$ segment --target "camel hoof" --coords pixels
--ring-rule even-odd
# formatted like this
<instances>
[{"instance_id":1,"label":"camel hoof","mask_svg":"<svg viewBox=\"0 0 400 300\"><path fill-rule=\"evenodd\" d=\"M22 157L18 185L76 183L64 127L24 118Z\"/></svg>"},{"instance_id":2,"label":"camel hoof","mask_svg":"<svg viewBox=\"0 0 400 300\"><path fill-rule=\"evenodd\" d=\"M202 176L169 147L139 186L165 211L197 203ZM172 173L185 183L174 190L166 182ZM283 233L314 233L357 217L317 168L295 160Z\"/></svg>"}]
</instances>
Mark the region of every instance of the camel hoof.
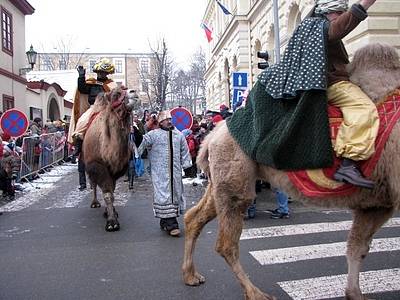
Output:
<instances>
[{"instance_id":1,"label":"camel hoof","mask_svg":"<svg viewBox=\"0 0 400 300\"><path fill-rule=\"evenodd\" d=\"M186 276L184 276L184 281L186 285L193 286L199 286L199 285L204 283L205 281L205 277L200 274L197 271L194 275Z\"/></svg>"},{"instance_id":2,"label":"camel hoof","mask_svg":"<svg viewBox=\"0 0 400 300\"><path fill-rule=\"evenodd\" d=\"M111 232L120 230L120 223L119 225L118 221L114 220L109 220L111 221L107 221L105 228L106 231Z\"/></svg>"},{"instance_id":3,"label":"camel hoof","mask_svg":"<svg viewBox=\"0 0 400 300\"><path fill-rule=\"evenodd\" d=\"M93 202L90 207L93 208L97 208L101 207L101 204L98 202Z\"/></svg>"}]
</instances>

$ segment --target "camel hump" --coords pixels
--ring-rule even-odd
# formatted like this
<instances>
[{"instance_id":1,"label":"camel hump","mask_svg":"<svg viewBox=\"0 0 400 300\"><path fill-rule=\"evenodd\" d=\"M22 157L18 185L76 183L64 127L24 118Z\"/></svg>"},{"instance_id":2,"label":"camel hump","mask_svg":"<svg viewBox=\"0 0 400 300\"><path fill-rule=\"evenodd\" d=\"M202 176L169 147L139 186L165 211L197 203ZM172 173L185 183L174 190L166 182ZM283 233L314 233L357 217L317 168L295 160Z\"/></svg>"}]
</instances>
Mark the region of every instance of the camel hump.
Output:
<instances>
[{"instance_id":1,"label":"camel hump","mask_svg":"<svg viewBox=\"0 0 400 300\"><path fill-rule=\"evenodd\" d=\"M348 66L349 75L352 82L357 85L376 103L395 90L400 87L400 62L399 55L395 47L382 43L371 43L357 50L354 54L353 60L351 62Z\"/></svg>"}]
</instances>

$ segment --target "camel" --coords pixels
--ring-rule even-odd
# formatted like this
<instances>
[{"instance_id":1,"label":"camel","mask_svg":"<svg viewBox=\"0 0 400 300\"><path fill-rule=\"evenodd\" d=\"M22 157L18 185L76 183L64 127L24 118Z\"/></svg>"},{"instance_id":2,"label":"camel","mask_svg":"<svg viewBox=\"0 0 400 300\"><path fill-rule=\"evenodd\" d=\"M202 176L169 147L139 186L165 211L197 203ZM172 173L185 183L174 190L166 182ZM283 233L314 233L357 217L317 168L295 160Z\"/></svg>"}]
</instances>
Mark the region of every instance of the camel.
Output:
<instances>
[{"instance_id":1,"label":"camel","mask_svg":"<svg viewBox=\"0 0 400 300\"><path fill-rule=\"evenodd\" d=\"M97 185L102 191L104 200L106 204L104 215L107 219L105 229L107 231L117 231L121 228L118 219L118 215L113 205L116 180L126 173L128 166L128 160L130 156L128 144L128 137L130 130L130 120L131 112L137 101L137 94L133 91L127 92L119 87L107 93L100 93L97 97L94 106L92 120L86 133L83 143L83 159L91 184L93 191L93 199L91 205L92 208L97 208L101 206L97 198Z\"/></svg>"},{"instance_id":2,"label":"camel","mask_svg":"<svg viewBox=\"0 0 400 300\"><path fill-rule=\"evenodd\" d=\"M368 253L370 244L375 233L400 207L400 121L395 125L371 178L377 183L373 190L362 190L346 197L333 197L321 199L305 197L293 186L285 172L255 162L246 155L232 137L225 122L221 122L206 138L201 147L197 160L198 166L209 174L210 181L205 193L197 205L188 210L184 217L185 229L185 250L182 268L184 283L193 287L205 282L204 276L197 272L193 260L193 254L197 238L205 225L217 216L219 226L215 249L225 260L231 268L241 285L246 299L253 300L276 299L272 296L264 293L251 282L239 261L239 241L242 230L244 213L255 197L255 179L262 179L283 190L294 199L298 199L306 203L318 206L352 210L353 222L347 240L347 251L348 275L345 293L347 299L366 299L359 287L359 274L363 260ZM393 47L380 44L372 44L359 49L355 54L349 69L352 81L360 86L371 98L375 103L386 95L400 87L400 65L399 56Z\"/></svg>"}]
</instances>

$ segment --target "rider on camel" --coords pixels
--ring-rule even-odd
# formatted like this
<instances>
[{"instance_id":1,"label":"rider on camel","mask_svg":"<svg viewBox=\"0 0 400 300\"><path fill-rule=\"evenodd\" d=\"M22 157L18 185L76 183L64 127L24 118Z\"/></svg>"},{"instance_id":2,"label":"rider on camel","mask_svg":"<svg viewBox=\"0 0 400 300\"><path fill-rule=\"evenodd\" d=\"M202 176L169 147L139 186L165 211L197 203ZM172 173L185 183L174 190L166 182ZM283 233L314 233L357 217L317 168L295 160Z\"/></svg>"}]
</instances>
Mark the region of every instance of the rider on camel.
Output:
<instances>
[{"instance_id":1,"label":"rider on camel","mask_svg":"<svg viewBox=\"0 0 400 300\"><path fill-rule=\"evenodd\" d=\"M229 131L244 152L253 160L279 170L291 171L330 168L334 163L334 154L341 159L341 164L333 176L335 180L349 183L355 186L372 189L375 183L364 177L357 163L368 159L375 153L375 141L378 132L379 122L377 110L371 99L357 86L350 82L346 67L349 61L342 39L346 36L362 21L367 18L367 9L377 0L362 0L348 8L348 0L315 0L313 15L304 19L296 28L286 47L281 61L270 66L258 75L258 79L247 98L245 107L236 110L232 117L226 120ZM343 113L343 122L339 128L335 143L332 147L327 108L328 103L338 107Z\"/></svg>"},{"instance_id":2,"label":"rider on camel","mask_svg":"<svg viewBox=\"0 0 400 300\"><path fill-rule=\"evenodd\" d=\"M351 183L356 186L373 189L374 182L363 177L357 165L357 161L361 161L366 160L374 154L375 150L374 144L377 136L379 125L379 119L376 107L370 98L356 85L350 82L346 66L349 62L348 55L343 44L342 39L348 34L362 21L367 17L367 9L377 0L362 0L355 4L348 10L348 0L316 0L315 15L321 15L327 18L329 22L328 38L327 45L327 95L329 104L339 107L343 115L343 121L339 129L334 148L336 155L343 158L341 165L334 175L334 180Z\"/></svg>"},{"instance_id":3,"label":"rider on camel","mask_svg":"<svg viewBox=\"0 0 400 300\"><path fill-rule=\"evenodd\" d=\"M78 66L78 87L75 96L73 108L73 111L69 133L68 142L75 144L75 157L81 152L83 140L85 134L92 114L93 105L98 94L102 92L108 92L117 86L113 80L108 78L107 76L114 73L115 69L114 65L107 59L103 58L93 66L93 70L97 75L97 79L91 78L86 80L85 75L85 70L82 66Z\"/></svg>"}]
</instances>

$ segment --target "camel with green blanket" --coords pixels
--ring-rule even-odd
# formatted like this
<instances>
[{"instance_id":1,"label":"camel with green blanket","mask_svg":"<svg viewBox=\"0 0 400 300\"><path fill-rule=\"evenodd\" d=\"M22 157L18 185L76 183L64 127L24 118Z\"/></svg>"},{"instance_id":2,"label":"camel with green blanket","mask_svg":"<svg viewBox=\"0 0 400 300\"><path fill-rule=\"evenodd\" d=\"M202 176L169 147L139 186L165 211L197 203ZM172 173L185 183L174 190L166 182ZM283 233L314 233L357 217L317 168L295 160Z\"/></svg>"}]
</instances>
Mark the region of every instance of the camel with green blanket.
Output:
<instances>
[{"instance_id":1,"label":"camel with green blanket","mask_svg":"<svg viewBox=\"0 0 400 300\"><path fill-rule=\"evenodd\" d=\"M354 194L342 197L316 198L306 197L295 188L284 171L277 170L252 160L241 148L232 136L225 122L221 122L206 138L201 147L197 160L197 165L209 175L210 181L205 193L197 205L190 209L185 215L185 251L182 269L184 282L188 285L195 286L205 282L205 278L195 268L193 258L196 240L204 226L217 216L219 227L215 249L226 260L242 286L246 299L255 300L275 299L274 297L263 292L253 284L239 261L239 240L243 225L243 217L247 208L256 196L255 191L255 180L261 179L284 191L293 198L313 205L353 210L353 223L347 239L347 252L348 272L346 292L346 299L366 299L359 286L359 274L363 260L368 253L373 236L392 216L400 207L400 122L397 122L388 139L371 178L377 183L373 190L361 190ZM372 44L357 50L350 66L351 80L362 88L375 103L400 87L400 64L399 57L395 49L386 45ZM257 83L248 97L246 107L257 92Z\"/></svg>"}]
</instances>

